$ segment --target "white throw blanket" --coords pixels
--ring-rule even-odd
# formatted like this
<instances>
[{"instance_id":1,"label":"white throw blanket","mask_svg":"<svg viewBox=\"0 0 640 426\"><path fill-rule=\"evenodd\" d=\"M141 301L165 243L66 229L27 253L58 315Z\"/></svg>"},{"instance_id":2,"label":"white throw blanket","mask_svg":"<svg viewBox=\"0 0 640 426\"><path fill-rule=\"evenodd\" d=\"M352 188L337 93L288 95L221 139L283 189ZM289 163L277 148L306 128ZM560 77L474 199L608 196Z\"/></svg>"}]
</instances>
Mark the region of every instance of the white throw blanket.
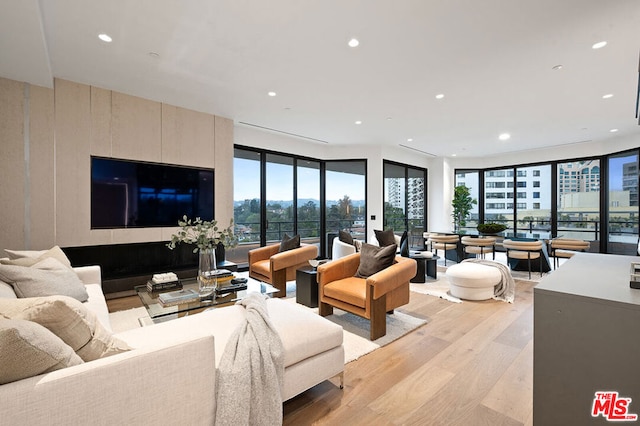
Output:
<instances>
[{"instance_id":1,"label":"white throw blanket","mask_svg":"<svg viewBox=\"0 0 640 426\"><path fill-rule=\"evenodd\" d=\"M515 284L509 268L505 265L501 263L489 260L474 258L462 260L465 262L471 262L498 268L501 274L501 279L499 283L495 285L493 298L497 300L501 300L509 303L513 303L515 295Z\"/></svg>"},{"instance_id":2,"label":"white throw blanket","mask_svg":"<svg viewBox=\"0 0 640 426\"><path fill-rule=\"evenodd\" d=\"M238 327L229 339L217 370L216 425L281 425L283 420L281 391L284 377L284 352L282 343L270 320L265 300L266 296L259 293L252 293L237 303L246 308L246 322Z\"/></svg>"}]
</instances>

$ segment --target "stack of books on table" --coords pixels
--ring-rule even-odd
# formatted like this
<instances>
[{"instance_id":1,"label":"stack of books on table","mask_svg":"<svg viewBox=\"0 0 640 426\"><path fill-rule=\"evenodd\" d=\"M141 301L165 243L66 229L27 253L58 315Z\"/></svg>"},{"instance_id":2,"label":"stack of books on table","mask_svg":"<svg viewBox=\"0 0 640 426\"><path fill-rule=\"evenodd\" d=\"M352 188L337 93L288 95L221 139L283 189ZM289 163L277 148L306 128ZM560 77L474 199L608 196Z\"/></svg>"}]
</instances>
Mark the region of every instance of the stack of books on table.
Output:
<instances>
[{"instance_id":1,"label":"stack of books on table","mask_svg":"<svg viewBox=\"0 0 640 426\"><path fill-rule=\"evenodd\" d=\"M217 278L217 282L218 286L222 286L228 284L231 280L235 278L232 272L226 269L216 269L218 270L210 271L210 277L213 278Z\"/></svg>"},{"instance_id":2,"label":"stack of books on table","mask_svg":"<svg viewBox=\"0 0 640 426\"><path fill-rule=\"evenodd\" d=\"M173 289L181 289L182 285L176 274L172 272L167 272L169 273L155 274L153 275L152 279L147 282L147 290L150 292L154 292Z\"/></svg>"},{"instance_id":3,"label":"stack of books on table","mask_svg":"<svg viewBox=\"0 0 640 426\"><path fill-rule=\"evenodd\" d=\"M163 307L171 306L181 304L185 304L200 301L200 296L198 292L192 289L181 289L183 290L171 291L173 292L162 293L158 296L158 300Z\"/></svg>"}]
</instances>

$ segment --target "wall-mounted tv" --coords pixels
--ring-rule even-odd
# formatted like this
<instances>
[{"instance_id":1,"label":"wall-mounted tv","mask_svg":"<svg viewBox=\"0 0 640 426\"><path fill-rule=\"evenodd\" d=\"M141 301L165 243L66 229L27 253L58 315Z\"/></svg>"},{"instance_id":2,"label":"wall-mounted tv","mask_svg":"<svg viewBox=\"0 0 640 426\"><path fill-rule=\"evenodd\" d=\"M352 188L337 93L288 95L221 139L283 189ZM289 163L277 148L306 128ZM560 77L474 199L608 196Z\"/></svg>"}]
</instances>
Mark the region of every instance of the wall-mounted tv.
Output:
<instances>
[{"instance_id":1,"label":"wall-mounted tv","mask_svg":"<svg viewBox=\"0 0 640 426\"><path fill-rule=\"evenodd\" d=\"M143 227L177 226L177 222L185 215L189 217L200 217L204 220L212 220L214 216L214 170L156 163L142 162L100 157L91 157L91 229L105 229Z\"/></svg>"}]
</instances>

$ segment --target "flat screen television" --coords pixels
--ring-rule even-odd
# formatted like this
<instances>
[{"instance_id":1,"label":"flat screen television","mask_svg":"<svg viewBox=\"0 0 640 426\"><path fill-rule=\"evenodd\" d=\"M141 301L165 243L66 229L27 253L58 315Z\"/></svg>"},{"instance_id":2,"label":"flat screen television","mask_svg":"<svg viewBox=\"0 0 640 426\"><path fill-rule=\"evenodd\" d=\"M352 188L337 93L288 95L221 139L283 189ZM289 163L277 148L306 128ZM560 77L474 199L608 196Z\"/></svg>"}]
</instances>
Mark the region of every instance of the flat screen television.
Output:
<instances>
[{"instance_id":1,"label":"flat screen television","mask_svg":"<svg viewBox=\"0 0 640 426\"><path fill-rule=\"evenodd\" d=\"M121 228L177 226L177 222L185 215L191 218L199 217L205 220L212 220L214 216L214 170L173 165L97 157L91 157L91 229L110 229Z\"/></svg>"}]
</instances>

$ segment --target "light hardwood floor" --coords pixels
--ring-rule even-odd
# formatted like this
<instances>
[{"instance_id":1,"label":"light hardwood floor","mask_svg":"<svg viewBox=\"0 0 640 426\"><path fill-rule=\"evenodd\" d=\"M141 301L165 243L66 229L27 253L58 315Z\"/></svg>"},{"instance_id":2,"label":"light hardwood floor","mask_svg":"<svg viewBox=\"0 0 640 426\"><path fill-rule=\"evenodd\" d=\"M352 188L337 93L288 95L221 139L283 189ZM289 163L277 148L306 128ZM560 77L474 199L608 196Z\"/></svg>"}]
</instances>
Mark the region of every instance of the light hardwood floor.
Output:
<instances>
[{"instance_id":1,"label":"light hardwood floor","mask_svg":"<svg viewBox=\"0 0 640 426\"><path fill-rule=\"evenodd\" d=\"M516 298L513 304L493 300L478 302L466 301L461 304L454 304L435 297L411 292L411 303L398 310L428 320L427 324L392 343L345 365L345 386L342 391L331 381L324 382L284 403L284 425L326 425L532 425L533 343L533 282L516 280ZM136 297L108 301L111 311L139 306Z\"/></svg>"}]
</instances>

